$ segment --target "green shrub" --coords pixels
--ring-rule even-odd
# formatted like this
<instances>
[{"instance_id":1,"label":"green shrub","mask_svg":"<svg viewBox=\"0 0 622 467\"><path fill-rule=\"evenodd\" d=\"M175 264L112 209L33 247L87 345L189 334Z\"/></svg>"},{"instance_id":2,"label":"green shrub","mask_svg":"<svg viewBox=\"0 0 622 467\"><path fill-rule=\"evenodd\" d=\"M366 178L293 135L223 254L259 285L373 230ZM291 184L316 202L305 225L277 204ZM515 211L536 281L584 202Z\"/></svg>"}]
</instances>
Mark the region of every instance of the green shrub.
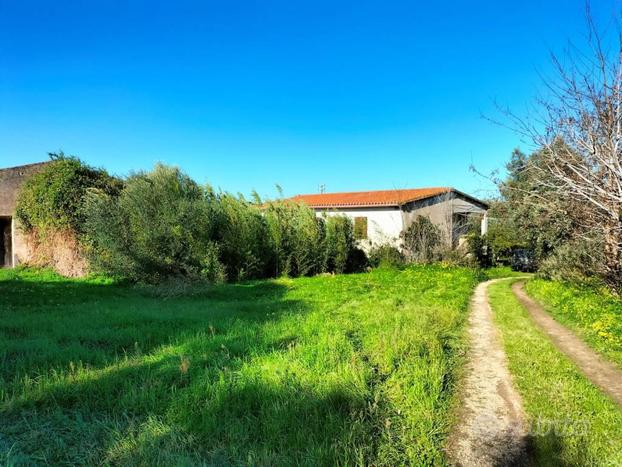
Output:
<instances>
[{"instance_id":1,"label":"green shrub","mask_svg":"<svg viewBox=\"0 0 622 467\"><path fill-rule=\"evenodd\" d=\"M461 246L457 248L450 248L448 246L439 248L438 254L442 264L448 267L473 267L477 266L467 248Z\"/></svg>"},{"instance_id":2,"label":"green shrub","mask_svg":"<svg viewBox=\"0 0 622 467\"><path fill-rule=\"evenodd\" d=\"M383 245L374 246L369 253L369 265L376 268L381 267L395 267L399 268L405 266L405 258L401 251L397 248L388 244L381 244Z\"/></svg>"},{"instance_id":3,"label":"green shrub","mask_svg":"<svg viewBox=\"0 0 622 467\"><path fill-rule=\"evenodd\" d=\"M274 262L274 254L270 241L267 223L262 213L259 203L251 203L240 197L236 197L228 193L214 194L208 189L208 196L216 214L214 239L220 247L220 260L224 266L228 278L232 280L238 280L258 278L269 276Z\"/></svg>"},{"instance_id":4,"label":"green shrub","mask_svg":"<svg viewBox=\"0 0 622 467\"><path fill-rule=\"evenodd\" d=\"M545 259L540 263L538 271L540 275L547 278L580 283L595 277L604 276L605 272L603 267L604 263L604 257L602 244L599 240L585 238L583 239L571 240L564 244L559 246Z\"/></svg>"},{"instance_id":5,"label":"green shrub","mask_svg":"<svg viewBox=\"0 0 622 467\"><path fill-rule=\"evenodd\" d=\"M467 244L468 250L474 262L481 268L488 268L493 266L493 250L486 235L483 236L476 232L473 232L468 235Z\"/></svg>"},{"instance_id":6,"label":"green shrub","mask_svg":"<svg viewBox=\"0 0 622 467\"><path fill-rule=\"evenodd\" d=\"M227 193L216 193L209 187L201 187L177 169L158 165L153 171L130 176L118 196L97 188L89 188L86 203L85 241L87 253L95 270L137 281L156 283L182 277L212 281L253 279L286 275L293 277L329 272L361 271L368 265L364 253L355 248L352 220L343 216L320 218L307 206L286 200L263 203L257 196L253 202Z\"/></svg>"},{"instance_id":7,"label":"green shrub","mask_svg":"<svg viewBox=\"0 0 622 467\"><path fill-rule=\"evenodd\" d=\"M87 235L90 241L91 261L98 267L110 273L146 282L157 282L167 277L182 276L193 278L204 278L215 281L224 277L224 269L220 263L218 245L212 240L215 216L210 202L204 195L204 190L178 169L157 165L152 172L135 174L128 178L124 188L118 198L93 190L90 195L88 205L89 216L86 225Z\"/></svg>"},{"instance_id":8,"label":"green shrub","mask_svg":"<svg viewBox=\"0 0 622 467\"><path fill-rule=\"evenodd\" d=\"M325 269L329 272L342 273L346 271L348 267L348 261L355 248L354 233L352 220L347 217L339 215L325 217Z\"/></svg>"},{"instance_id":9,"label":"green shrub","mask_svg":"<svg viewBox=\"0 0 622 467\"><path fill-rule=\"evenodd\" d=\"M352 273L357 273L366 271L370 266L368 257L364 250L355 246L351 251L349 255L346 271Z\"/></svg>"},{"instance_id":10,"label":"green shrub","mask_svg":"<svg viewBox=\"0 0 622 467\"><path fill-rule=\"evenodd\" d=\"M419 263L429 263L437 259L439 255L439 251L442 245L442 237L440 229L427 217L423 216L417 216L407 230L402 234L404 246L409 260Z\"/></svg>"},{"instance_id":11,"label":"green shrub","mask_svg":"<svg viewBox=\"0 0 622 467\"><path fill-rule=\"evenodd\" d=\"M274 253L274 260L271 266L271 276L289 275L293 277L316 274L324 271L324 244L325 232L324 223L316 218L315 212L304 205L285 200L269 202L264 211L269 237L269 241Z\"/></svg>"},{"instance_id":12,"label":"green shrub","mask_svg":"<svg viewBox=\"0 0 622 467\"><path fill-rule=\"evenodd\" d=\"M19 193L17 201L16 215L25 231L37 230L42 235L49 229L64 230L71 230L79 234L83 232L83 227L85 219L84 210L84 200L87 190L96 189L107 195L117 195L122 187L122 181L110 176L106 171L93 168L85 164L77 158L61 154L50 154L52 161L38 173L27 179Z\"/></svg>"}]
</instances>

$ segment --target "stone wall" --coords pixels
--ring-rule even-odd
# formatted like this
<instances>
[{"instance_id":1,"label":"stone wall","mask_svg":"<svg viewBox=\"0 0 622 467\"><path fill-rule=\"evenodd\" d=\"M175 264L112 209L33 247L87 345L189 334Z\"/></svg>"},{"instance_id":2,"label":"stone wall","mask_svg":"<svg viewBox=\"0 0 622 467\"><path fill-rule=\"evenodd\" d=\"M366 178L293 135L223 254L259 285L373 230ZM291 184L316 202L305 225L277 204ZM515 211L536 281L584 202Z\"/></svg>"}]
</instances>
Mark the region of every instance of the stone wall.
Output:
<instances>
[{"instance_id":1,"label":"stone wall","mask_svg":"<svg viewBox=\"0 0 622 467\"><path fill-rule=\"evenodd\" d=\"M17 196L22 185L29 177L43 169L48 162L38 163L3 169L0 169L0 216L14 217L16 202Z\"/></svg>"}]
</instances>

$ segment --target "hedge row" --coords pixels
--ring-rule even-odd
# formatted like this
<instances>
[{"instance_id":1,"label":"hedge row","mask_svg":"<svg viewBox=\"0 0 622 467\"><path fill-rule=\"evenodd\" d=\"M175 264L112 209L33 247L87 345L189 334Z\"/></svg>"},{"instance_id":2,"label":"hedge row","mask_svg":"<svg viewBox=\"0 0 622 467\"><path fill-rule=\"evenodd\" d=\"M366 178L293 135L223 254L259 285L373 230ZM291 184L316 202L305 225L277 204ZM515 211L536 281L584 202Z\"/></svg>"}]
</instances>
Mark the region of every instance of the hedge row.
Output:
<instances>
[{"instance_id":1,"label":"hedge row","mask_svg":"<svg viewBox=\"0 0 622 467\"><path fill-rule=\"evenodd\" d=\"M109 274L137 281L156 282L173 277L218 281L273 277L284 275L297 276L329 272L339 273L363 268L366 263L365 254L355 248L352 223L348 218L340 216L318 218L313 211L303 205L285 200L263 202L257 197L251 201L228 193L218 193L208 186L201 186L177 168L158 165L152 171L136 173L122 180L111 177L106 172L88 167L77 159L57 156L52 164L25 184L18 201L18 215L25 229L44 231L51 228L71 228L79 235L93 271Z\"/></svg>"}]
</instances>

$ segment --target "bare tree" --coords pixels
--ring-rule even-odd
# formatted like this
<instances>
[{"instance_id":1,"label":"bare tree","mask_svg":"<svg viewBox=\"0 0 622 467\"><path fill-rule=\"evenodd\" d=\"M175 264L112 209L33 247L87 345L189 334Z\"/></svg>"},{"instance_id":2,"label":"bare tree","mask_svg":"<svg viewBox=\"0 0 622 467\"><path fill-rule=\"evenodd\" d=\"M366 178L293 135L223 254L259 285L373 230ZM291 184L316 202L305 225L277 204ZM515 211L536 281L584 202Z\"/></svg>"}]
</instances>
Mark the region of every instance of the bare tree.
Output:
<instances>
[{"instance_id":1,"label":"bare tree","mask_svg":"<svg viewBox=\"0 0 622 467\"><path fill-rule=\"evenodd\" d=\"M539 147L547 156L543 164L534 169L540 171L542 188L545 194L541 201L545 202L552 197L582 202L586 208L577 222L582 223L581 230L591 232L603 239L606 279L618 289L622 283L622 36L618 27L611 47L611 34L607 35L610 41L605 41L594 23L588 5L586 13L588 28L587 51L571 44L562 56L551 55L556 75L552 78L543 78L546 92L537 102L537 111L528 120L508 112L515 130Z\"/></svg>"}]
</instances>

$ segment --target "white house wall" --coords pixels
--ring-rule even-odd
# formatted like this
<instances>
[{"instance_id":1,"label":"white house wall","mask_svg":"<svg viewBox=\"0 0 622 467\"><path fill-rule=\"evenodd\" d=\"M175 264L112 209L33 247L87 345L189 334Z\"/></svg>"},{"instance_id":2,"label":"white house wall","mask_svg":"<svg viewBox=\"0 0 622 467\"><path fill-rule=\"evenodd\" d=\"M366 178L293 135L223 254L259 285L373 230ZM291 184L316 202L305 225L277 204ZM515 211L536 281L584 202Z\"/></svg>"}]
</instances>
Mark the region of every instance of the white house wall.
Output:
<instances>
[{"instance_id":1,"label":"white house wall","mask_svg":"<svg viewBox=\"0 0 622 467\"><path fill-rule=\"evenodd\" d=\"M372 245L389 244L399 246L400 242L399 238L403 228L402 212L398 208L392 207L384 208L372 208L350 209L328 210L316 210L316 215L321 216L325 214L329 216L336 215L345 215L353 219L356 217L367 217L368 239L359 241L360 247L367 251Z\"/></svg>"},{"instance_id":2,"label":"white house wall","mask_svg":"<svg viewBox=\"0 0 622 467\"><path fill-rule=\"evenodd\" d=\"M428 217L434 224L438 226L447 242L455 246L463 232L458 231L458 224L454 225L453 218L455 214L485 214L487 209L485 205L462 195L458 192L452 192L409 203L401 208L393 207L334 209L329 210L321 209L316 209L316 214L320 216L325 215L345 215L353 219L357 217L366 217L368 226L368 239L359 241L359 245L367 252L372 245L390 244L399 247L401 243L400 236L403 231L408 228L417 216Z\"/></svg>"}]
</instances>

